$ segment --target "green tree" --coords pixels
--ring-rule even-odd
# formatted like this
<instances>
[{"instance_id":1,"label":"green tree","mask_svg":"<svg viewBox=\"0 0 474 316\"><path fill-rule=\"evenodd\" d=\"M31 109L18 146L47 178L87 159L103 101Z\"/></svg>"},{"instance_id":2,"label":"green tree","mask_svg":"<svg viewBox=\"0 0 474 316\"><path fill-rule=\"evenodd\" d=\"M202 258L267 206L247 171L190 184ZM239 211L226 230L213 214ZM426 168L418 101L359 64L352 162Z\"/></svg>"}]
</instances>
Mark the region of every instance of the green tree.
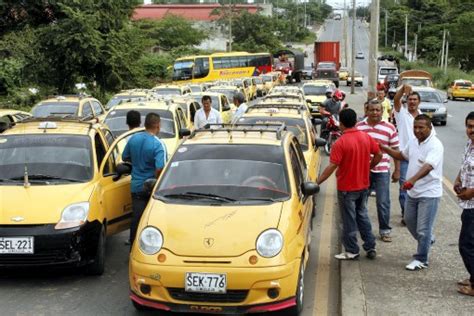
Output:
<instances>
[{"instance_id":1,"label":"green tree","mask_svg":"<svg viewBox=\"0 0 474 316\"><path fill-rule=\"evenodd\" d=\"M455 58L460 64L463 70L469 71L474 69L474 38L472 35L474 31L474 11L466 12L460 15L452 25L450 29L451 39L451 43L454 43L454 49L450 50Z\"/></svg>"}]
</instances>

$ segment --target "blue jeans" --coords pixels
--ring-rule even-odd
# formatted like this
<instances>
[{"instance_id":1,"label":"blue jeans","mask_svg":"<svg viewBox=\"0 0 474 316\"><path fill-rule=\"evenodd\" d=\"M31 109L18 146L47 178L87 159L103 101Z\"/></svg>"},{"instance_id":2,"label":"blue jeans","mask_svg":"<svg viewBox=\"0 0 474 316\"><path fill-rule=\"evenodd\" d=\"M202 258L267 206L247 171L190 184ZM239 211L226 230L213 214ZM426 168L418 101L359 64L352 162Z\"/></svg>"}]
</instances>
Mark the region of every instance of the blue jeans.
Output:
<instances>
[{"instance_id":1,"label":"blue jeans","mask_svg":"<svg viewBox=\"0 0 474 316\"><path fill-rule=\"evenodd\" d=\"M370 172L370 182L372 186L376 193L376 201L377 211L379 226L379 232L381 236L391 234L391 228L389 224L390 220L390 172Z\"/></svg>"},{"instance_id":2,"label":"blue jeans","mask_svg":"<svg viewBox=\"0 0 474 316\"><path fill-rule=\"evenodd\" d=\"M399 192L399 201L402 213L402 217L404 215L407 192L406 190L402 190L401 188L403 184L406 180L406 176L408 167L408 162L407 160L404 160L400 161L400 174L399 183L400 187Z\"/></svg>"},{"instance_id":3,"label":"blue jeans","mask_svg":"<svg viewBox=\"0 0 474 316\"><path fill-rule=\"evenodd\" d=\"M355 254L359 254L359 247L357 241L357 233L360 232L361 237L364 242L363 245L364 250L368 251L375 248L376 244L368 214L367 204L368 190L367 189L359 191L338 191L338 201L343 223L342 242L346 251Z\"/></svg>"},{"instance_id":4,"label":"blue jeans","mask_svg":"<svg viewBox=\"0 0 474 316\"><path fill-rule=\"evenodd\" d=\"M432 241L432 231L438 208L440 198L430 198L426 197L416 198L412 198L407 195L404 218L408 229L412 236L418 241L417 252L413 257L415 259L424 263L428 263L428 256Z\"/></svg>"}]
</instances>

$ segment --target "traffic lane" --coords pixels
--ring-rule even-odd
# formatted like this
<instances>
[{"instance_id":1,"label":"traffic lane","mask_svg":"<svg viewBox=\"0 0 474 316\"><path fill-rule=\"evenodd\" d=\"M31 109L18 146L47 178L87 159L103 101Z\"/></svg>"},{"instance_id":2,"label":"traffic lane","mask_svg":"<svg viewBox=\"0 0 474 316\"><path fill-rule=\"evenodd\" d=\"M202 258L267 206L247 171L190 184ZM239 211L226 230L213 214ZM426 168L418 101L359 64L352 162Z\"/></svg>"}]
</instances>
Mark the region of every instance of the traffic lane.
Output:
<instances>
[{"instance_id":1,"label":"traffic lane","mask_svg":"<svg viewBox=\"0 0 474 316\"><path fill-rule=\"evenodd\" d=\"M449 181L453 182L459 171L462 156L464 152L464 148L467 142L467 137L465 131L465 118L469 112L474 110L473 103L469 101L449 101L446 105L448 112L447 126L435 126L436 132L444 147L444 175Z\"/></svg>"},{"instance_id":2,"label":"traffic lane","mask_svg":"<svg viewBox=\"0 0 474 316\"><path fill-rule=\"evenodd\" d=\"M367 87L368 81L368 75L369 71L368 67L369 61L368 56L369 58L369 47L370 43L367 28L364 24L359 21L356 21L355 36L355 53L362 52L364 55L364 59L355 59L355 70L359 72L364 75L364 86ZM349 28L348 34L350 45L352 45L352 18ZM350 51L352 50L352 46L350 46ZM349 55L352 56L351 51Z\"/></svg>"}]
</instances>

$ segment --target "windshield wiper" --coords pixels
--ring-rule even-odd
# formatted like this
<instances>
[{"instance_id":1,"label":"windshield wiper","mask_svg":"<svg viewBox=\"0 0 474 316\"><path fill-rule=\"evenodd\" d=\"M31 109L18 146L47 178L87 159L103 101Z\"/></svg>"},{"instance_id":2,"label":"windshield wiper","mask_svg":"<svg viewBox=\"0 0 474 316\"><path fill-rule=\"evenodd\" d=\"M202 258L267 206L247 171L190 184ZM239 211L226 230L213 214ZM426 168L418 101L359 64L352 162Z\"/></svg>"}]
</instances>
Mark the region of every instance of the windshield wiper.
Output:
<instances>
[{"instance_id":1,"label":"windshield wiper","mask_svg":"<svg viewBox=\"0 0 474 316\"><path fill-rule=\"evenodd\" d=\"M163 195L163 197L167 198L171 198L192 199L202 199L202 198L223 202L234 202L237 200L230 198L214 194L207 193L191 192L184 192L186 193L171 194Z\"/></svg>"},{"instance_id":2,"label":"windshield wiper","mask_svg":"<svg viewBox=\"0 0 474 316\"><path fill-rule=\"evenodd\" d=\"M82 181L77 179L65 178L51 175L35 174L28 174L28 179L31 180L61 180L71 182L80 182ZM8 179L11 180L23 180L24 177L22 176L20 177L15 177Z\"/></svg>"}]
</instances>

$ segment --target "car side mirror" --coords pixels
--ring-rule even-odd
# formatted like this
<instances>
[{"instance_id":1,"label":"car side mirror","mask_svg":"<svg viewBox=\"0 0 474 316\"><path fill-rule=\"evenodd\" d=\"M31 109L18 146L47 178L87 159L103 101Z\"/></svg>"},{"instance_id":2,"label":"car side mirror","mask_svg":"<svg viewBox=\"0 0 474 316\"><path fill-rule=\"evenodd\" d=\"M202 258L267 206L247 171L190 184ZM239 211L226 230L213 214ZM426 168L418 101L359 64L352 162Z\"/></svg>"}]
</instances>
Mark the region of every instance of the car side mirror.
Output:
<instances>
[{"instance_id":1,"label":"car side mirror","mask_svg":"<svg viewBox=\"0 0 474 316\"><path fill-rule=\"evenodd\" d=\"M181 128L179 131L179 138L186 137L184 136L189 136L191 133L189 129L185 128Z\"/></svg>"},{"instance_id":2,"label":"car side mirror","mask_svg":"<svg viewBox=\"0 0 474 316\"><path fill-rule=\"evenodd\" d=\"M143 185L144 193L151 195L152 192L155 185L157 181L158 180L154 178L150 178L145 181Z\"/></svg>"},{"instance_id":3,"label":"car side mirror","mask_svg":"<svg viewBox=\"0 0 474 316\"><path fill-rule=\"evenodd\" d=\"M448 100L446 99L442 102L444 103L448 103Z\"/></svg>"},{"instance_id":4,"label":"car side mirror","mask_svg":"<svg viewBox=\"0 0 474 316\"><path fill-rule=\"evenodd\" d=\"M322 120L318 118L312 118L311 120L313 125L320 125L322 124Z\"/></svg>"},{"instance_id":5,"label":"car side mirror","mask_svg":"<svg viewBox=\"0 0 474 316\"><path fill-rule=\"evenodd\" d=\"M316 183L307 181L309 182L303 182L301 186L302 192L304 196L308 196L313 195L319 192L320 188Z\"/></svg>"},{"instance_id":6,"label":"car side mirror","mask_svg":"<svg viewBox=\"0 0 474 316\"><path fill-rule=\"evenodd\" d=\"M117 181L123 176L125 176L131 174L132 168L132 167L131 163L125 162L121 163L119 163L116 167L115 174L112 179L114 180L112 181Z\"/></svg>"},{"instance_id":7,"label":"car side mirror","mask_svg":"<svg viewBox=\"0 0 474 316\"><path fill-rule=\"evenodd\" d=\"M324 147L326 144L327 143L325 139L321 138L316 138L315 143L315 147Z\"/></svg>"},{"instance_id":8,"label":"car side mirror","mask_svg":"<svg viewBox=\"0 0 474 316\"><path fill-rule=\"evenodd\" d=\"M306 99L307 104L308 103L311 103L311 100L310 99Z\"/></svg>"}]
</instances>

